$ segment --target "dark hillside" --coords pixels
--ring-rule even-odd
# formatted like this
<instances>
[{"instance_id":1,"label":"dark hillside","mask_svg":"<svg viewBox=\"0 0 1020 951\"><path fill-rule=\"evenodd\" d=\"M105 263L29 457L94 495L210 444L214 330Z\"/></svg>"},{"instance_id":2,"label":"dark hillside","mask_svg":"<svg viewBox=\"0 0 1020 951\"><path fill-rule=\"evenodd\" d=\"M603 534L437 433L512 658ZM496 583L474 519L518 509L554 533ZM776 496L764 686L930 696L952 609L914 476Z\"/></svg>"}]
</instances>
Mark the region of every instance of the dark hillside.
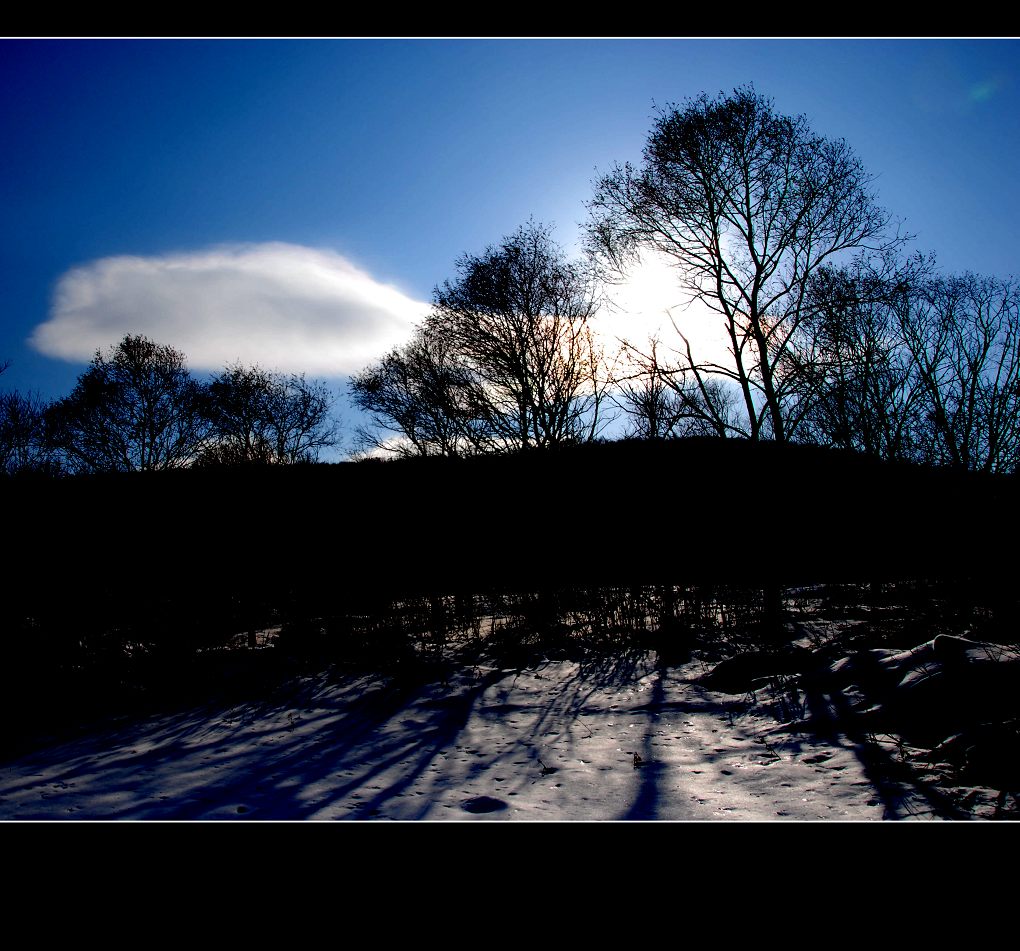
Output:
<instances>
[{"instance_id":1,"label":"dark hillside","mask_svg":"<svg viewBox=\"0 0 1020 951\"><path fill-rule=\"evenodd\" d=\"M326 598L343 590L388 592L440 588L593 583L690 583L704 581L791 584L835 578L869 580L999 573L1018 524L1016 479L885 464L831 450L731 440L620 442L510 456L175 472L5 483L10 583L14 590L98 596L105 589L125 595L142 590L173 599L233 585L269 590L326 586Z\"/></svg>"}]
</instances>

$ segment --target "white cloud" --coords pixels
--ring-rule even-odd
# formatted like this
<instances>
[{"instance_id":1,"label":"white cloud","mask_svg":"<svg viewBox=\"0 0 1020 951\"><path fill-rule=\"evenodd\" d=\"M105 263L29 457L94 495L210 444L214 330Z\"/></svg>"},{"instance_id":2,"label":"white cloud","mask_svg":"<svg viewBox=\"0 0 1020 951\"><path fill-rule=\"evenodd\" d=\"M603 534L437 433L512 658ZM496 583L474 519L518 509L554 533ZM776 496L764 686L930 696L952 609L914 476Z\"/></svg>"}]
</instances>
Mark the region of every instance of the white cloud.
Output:
<instances>
[{"instance_id":1,"label":"white cloud","mask_svg":"<svg viewBox=\"0 0 1020 951\"><path fill-rule=\"evenodd\" d=\"M49 319L34 330L29 343L45 355L75 362L89 361L97 349L107 349L131 332L184 351L193 370L216 370L236 361L284 371L333 376L354 373L408 339L414 324L424 316L429 306L379 282L335 252L284 243L228 245L195 252L149 257L118 256L97 260L67 272L58 281Z\"/></svg>"}]
</instances>

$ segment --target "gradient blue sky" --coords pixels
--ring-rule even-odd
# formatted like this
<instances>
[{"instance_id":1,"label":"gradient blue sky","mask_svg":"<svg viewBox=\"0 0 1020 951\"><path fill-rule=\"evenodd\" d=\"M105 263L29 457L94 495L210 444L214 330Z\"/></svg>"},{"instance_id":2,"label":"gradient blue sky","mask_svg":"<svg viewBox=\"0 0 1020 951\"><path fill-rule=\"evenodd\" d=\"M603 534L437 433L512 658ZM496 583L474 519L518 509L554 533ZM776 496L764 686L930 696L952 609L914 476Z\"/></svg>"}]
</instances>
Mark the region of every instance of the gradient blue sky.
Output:
<instances>
[{"instance_id":1,"label":"gradient blue sky","mask_svg":"<svg viewBox=\"0 0 1020 951\"><path fill-rule=\"evenodd\" d=\"M182 348L200 374L236 345L238 358L334 379L400 340L436 284L454 274L454 262L463 252L478 252L530 218L554 223L561 244L575 246L597 171L639 158L656 106L752 82L786 114L805 113L817 133L847 140L874 175L881 203L917 235L916 249L935 252L943 269L1005 275L1019 271L1020 40L468 40L0 40L0 214L0 360L11 361L0 388L37 389L50 398L69 392L97 339L107 346L131 329Z\"/></svg>"}]
</instances>

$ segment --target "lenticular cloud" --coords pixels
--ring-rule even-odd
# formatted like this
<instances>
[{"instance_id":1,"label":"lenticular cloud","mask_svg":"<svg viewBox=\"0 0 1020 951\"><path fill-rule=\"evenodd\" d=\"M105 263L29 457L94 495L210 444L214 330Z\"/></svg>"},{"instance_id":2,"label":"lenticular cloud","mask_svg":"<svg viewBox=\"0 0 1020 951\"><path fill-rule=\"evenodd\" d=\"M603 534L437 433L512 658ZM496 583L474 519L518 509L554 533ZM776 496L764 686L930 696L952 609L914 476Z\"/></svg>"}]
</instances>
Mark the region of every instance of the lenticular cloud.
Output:
<instances>
[{"instance_id":1,"label":"lenticular cloud","mask_svg":"<svg viewBox=\"0 0 1020 951\"><path fill-rule=\"evenodd\" d=\"M151 257L118 256L97 260L67 272L58 281L49 319L34 330L29 343L45 355L76 362L90 360L97 349L107 349L128 333L139 334L184 351L192 368L216 370L236 361L287 371L332 376L355 373L393 347L405 342L414 324L424 316L428 306L377 280L334 252L281 243L217 247L202 251Z\"/></svg>"}]
</instances>

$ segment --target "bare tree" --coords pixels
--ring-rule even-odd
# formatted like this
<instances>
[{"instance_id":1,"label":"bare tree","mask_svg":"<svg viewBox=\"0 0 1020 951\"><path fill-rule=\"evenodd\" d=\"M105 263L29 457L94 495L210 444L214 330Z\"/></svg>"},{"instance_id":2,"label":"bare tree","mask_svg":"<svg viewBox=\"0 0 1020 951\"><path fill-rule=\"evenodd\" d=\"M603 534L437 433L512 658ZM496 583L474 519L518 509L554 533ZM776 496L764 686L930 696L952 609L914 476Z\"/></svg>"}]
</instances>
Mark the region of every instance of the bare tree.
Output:
<instances>
[{"instance_id":1,"label":"bare tree","mask_svg":"<svg viewBox=\"0 0 1020 951\"><path fill-rule=\"evenodd\" d=\"M605 386L601 378L602 357L589 324L601 301L594 272L585 265L568 262L545 226L531 222L480 255L464 255L456 265L460 276L436 289L433 319L450 334L457 355L484 392L484 422L503 448L527 448L590 440L598 433Z\"/></svg>"},{"instance_id":2,"label":"bare tree","mask_svg":"<svg viewBox=\"0 0 1020 951\"><path fill-rule=\"evenodd\" d=\"M670 365L659 358L660 340L651 337L644 352L626 344L630 374L618 374L614 380L619 394L614 398L631 420L627 435L642 438L656 438L721 435L740 429L735 412L736 401L729 387L722 381L707 375L695 374L683 365Z\"/></svg>"},{"instance_id":3,"label":"bare tree","mask_svg":"<svg viewBox=\"0 0 1020 951\"><path fill-rule=\"evenodd\" d=\"M0 472L11 474L31 472L56 474L59 467L47 438L45 422L47 403L36 393L21 394L17 391L0 394Z\"/></svg>"},{"instance_id":4,"label":"bare tree","mask_svg":"<svg viewBox=\"0 0 1020 951\"><path fill-rule=\"evenodd\" d=\"M11 474L30 472L41 472L56 473L59 467L46 437L45 418L47 403L36 393L22 394L16 390L0 394L0 472ZM8 369L9 362L5 360L0 366L0 375Z\"/></svg>"},{"instance_id":5,"label":"bare tree","mask_svg":"<svg viewBox=\"0 0 1020 951\"><path fill-rule=\"evenodd\" d=\"M807 294L812 312L789 358L804 381L805 429L814 440L890 459L905 459L983 471L1014 471L1020 458L1020 289L1012 279L1003 280L972 275L932 277L932 261L918 258L905 262L889 260L878 270L872 261L818 271Z\"/></svg>"},{"instance_id":6,"label":"bare tree","mask_svg":"<svg viewBox=\"0 0 1020 951\"><path fill-rule=\"evenodd\" d=\"M982 471L1014 471L1020 458L1020 287L1011 279L1003 280L966 274L927 281L898 312L900 336L916 367L927 435L925 454L929 461Z\"/></svg>"},{"instance_id":7,"label":"bare tree","mask_svg":"<svg viewBox=\"0 0 1020 951\"><path fill-rule=\"evenodd\" d=\"M688 296L702 301L719 315L725 328L733 363L727 366L696 362L685 339L677 369L698 385L708 374L732 381L738 388L746 417L746 436L792 440L802 419L802 378L788 355L810 312L806 296L812 276L821 268L854 248L888 252L904 240L888 234L889 216L877 206L870 189L872 180L846 143L814 135L805 118L778 115L772 101L743 86L729 95L711 99L706 96L663 110L649 135L642 167L618 166L597 183L589 232L592 250L615 269L624 269L646 249L661 253L675 260L679 283ZM704 406L717 432L726 433L729 428L708 401Z\"/></svg>"},{"instance_id":8,"label":"bare tree","mask_svg":"<svg viewBox=\"0 0 1020 951\"><path fill-rule=\"evenodd\" d=\"M904 262L890 256L877 267L875 259L858 259L848 266L821 268L812 278L808 290L809 313L795 347L789 351L789 376L802 380L799 406L803 412L805 439L890 460L916 458L921 433L919 414L922 395L913 358L900 337L900 316L924 281L933 262L919 257Z\"/></svg>"},{"instance_id":9,"label":"bare tree","mask_svg":"<svg viewBox=\"0 0 1020 951\"><path fill-rule=\"evenodd\" d=\"M675 430L683 412L681 403L670 384L659 371L657 359L659 341L653 337L649 342L649 358L647 362L643 360L631 361L632 372L616 376L615 383L618 394L614 399L631 421L625 432L625 436L648 439L660 439L676 436Z\"/></svg>"},{"instance_id":10,"label":"bare tree","mask_svg":"<svg viewBox=\"0 0 1020 951\"><path fill-rule=\"evenodd\" d=\"M599 288L594 272L588 265L568 262L545 226L529 223L480 255L464 255L457 263L458 277L435 289L433 309L408 346L395 350L351 381L355 402L372 415L377 430L399 434L397 443L375 437L376 442L408 454L458 454L530 448L593 440L603 426L606 382L603 354L588 323L599 306Z\"/></svg>"},{"instance_id":11,"label":"bare tree","mask_svg":"<svg viewBox=\"0 0 1020 951\"><path fill-rule=\"evenodd\" d=\"M204 442L208 428L201 411L201 388L189 375L183 354L169 346L160 345L142 336L128 335L106 354L99 350L69 396L52 405L47 413L47 423L52 441L70 470L80 472L150 470L180 468L192 463Z\"/></svg>"},{"instance_id":12,"label":"bare tree","mask_svg":"<svg viewBox=\"0 0 1020 951\"><path fill-rule=\"evenodd\" d=\"M355 404L370 415L373 424L358 431L362 448L382 449L401 455L429 455L462 456L484 451L493 437L485 424L484 399L480 388L454 351L452 339L438 320L429 317L415 332L410 342L402 348L395 348L378 363L352 377L349 386Z\"/></svg>"},{"instance_id":13,"label":"bare tree","mask_svg":"<svg viewBox=\"0 0 1020 951\"><path fill-rule=\"evenodd\" d=\"M258 366L248 367L233 365L215 376L207 388L203 411L210 426L208 441L201 454L202 464L287 464L316 461L321 450L337 445L338 426L331 416L332 397L325 383L306 380L304 374L285 375L268 371Z\"/></svg>"}]
</instances>

